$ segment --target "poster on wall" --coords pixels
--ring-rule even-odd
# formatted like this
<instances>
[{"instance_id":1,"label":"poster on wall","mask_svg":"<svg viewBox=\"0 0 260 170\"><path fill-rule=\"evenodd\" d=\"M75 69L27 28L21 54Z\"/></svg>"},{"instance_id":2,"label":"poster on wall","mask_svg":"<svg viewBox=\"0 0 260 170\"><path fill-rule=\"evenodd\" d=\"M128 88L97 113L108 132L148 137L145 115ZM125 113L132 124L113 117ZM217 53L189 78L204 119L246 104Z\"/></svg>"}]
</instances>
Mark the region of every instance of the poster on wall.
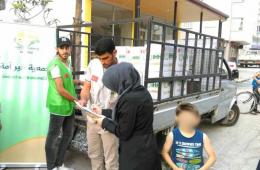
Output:
<instances>
[{"instance_id":1,"label":"poster on wall","mask_svg":"<svg viewBox=\"0 0 260 170\"><path fill-rule=\"evenodd\" d=\"M55 28L17 24L4 23L0 23L1 30L0 35L0 44L1 48L0 53L0 164L11 163L24 163L45 162L44 144L48 128L49 114L45 106L46 95L48 86L46 68L51 59L55 56L56 36Z\"/></svg>"}]
</instances>

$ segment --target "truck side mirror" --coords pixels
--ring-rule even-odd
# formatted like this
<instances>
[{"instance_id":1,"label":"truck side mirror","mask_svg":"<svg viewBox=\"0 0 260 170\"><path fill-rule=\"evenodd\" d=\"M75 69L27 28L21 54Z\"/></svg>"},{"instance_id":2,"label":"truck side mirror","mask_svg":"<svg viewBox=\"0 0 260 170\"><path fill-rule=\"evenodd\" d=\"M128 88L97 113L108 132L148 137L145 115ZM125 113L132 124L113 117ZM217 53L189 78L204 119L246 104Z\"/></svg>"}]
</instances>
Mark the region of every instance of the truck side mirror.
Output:
<instances>
[{"instance_id":1,"label":"truck side mirror","mask_svg":"<svg viewBox=\"0 0 260 170\"><path fill-rule=\"evenodd\" d=\"M231 75L232 81L234 79L239 78L239 74L237 73L233 70L231 73Z\"/></svg>"}]
</instances>

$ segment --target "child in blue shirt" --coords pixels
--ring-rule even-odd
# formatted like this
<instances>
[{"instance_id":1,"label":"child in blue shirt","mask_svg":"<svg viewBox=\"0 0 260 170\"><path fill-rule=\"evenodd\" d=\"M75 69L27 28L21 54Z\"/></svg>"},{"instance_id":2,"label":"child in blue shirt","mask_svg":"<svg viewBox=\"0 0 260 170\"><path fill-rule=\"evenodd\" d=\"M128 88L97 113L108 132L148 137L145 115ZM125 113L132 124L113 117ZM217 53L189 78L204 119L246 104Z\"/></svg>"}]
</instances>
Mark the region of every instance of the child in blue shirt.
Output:
<instances>
[{"instance_id":1,"label":"child in blue shirt","mask_svg":"<svg viewBox=\"0 0 260 170\"><path fill-rule=\"evenodd\" d=\"M260 82L260 72L257 72L253 77L252 86L254 91L258 90L257 91L259 95L260 93L260 88L259 90Z\"/></svg>"},{"instance_id":2,"label":"child in blue shirt","mask_svg":"<svg viewBox=\"0 0 260 170\"><path fill-rule=\"evenodd\" d=\"M260 72L258 72L253 76L252 85L253 91L255 91L257 95L257 101L259 104L260 94ZM260 113L257 108L257 105L255 105L255 107L251 113L254 114Z\"/></svg>"},{"instance_id":3,"label":"child in blue shirt","mask_svg":"<svg viewBox=\"0 0 260 170\"><path fill-rule=\"evenodd\" d=\"M215 163L216 159L215 153L212 147L209 139L206 134L202 132L196 128L199 124L200 120L200 116L198 111L195 106L189 103L184 103L179 105L176 109L176 119L178 127L174 129L168 134L162 151L162 155L164 159L170 167L174 170L207 170ZM203 148L207 152L208 158L206 162L204 162L203 157Z\"/></svg>"}]
</instances>

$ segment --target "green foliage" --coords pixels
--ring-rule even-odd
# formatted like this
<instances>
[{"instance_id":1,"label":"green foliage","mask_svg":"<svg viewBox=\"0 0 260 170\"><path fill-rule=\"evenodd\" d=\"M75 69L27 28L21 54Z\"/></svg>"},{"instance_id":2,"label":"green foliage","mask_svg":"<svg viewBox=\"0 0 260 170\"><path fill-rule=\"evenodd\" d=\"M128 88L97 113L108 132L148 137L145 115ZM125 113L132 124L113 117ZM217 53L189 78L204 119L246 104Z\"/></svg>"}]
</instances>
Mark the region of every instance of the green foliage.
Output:
<instances>
[{"instance_id":1,"label":"green foliage","mask_svg":"<svg viewBox=\"0 0 260 170\"><path fill-rule=\"evenodd\" d=\"M46 24L49 24L54 22L52 21L47 21L47 18L49 14L52 9L50 8L48 8L49 3L53 2L51 1L53 0L14 0L12 4L12 10L13 10L15 15L22 21L28 21L34 18L43 13L44 20ZM53 19L56 21L54 23L58 22L57 21L57 19Z\"/></svg>"}]
</instances>

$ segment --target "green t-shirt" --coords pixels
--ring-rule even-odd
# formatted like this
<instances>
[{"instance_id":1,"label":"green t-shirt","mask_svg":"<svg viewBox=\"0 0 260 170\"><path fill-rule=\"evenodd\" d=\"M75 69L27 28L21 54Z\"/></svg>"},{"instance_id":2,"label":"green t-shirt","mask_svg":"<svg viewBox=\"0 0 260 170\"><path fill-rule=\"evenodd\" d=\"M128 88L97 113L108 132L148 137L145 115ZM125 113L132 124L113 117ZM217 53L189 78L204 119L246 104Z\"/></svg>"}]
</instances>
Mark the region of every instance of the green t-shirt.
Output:
<instances>
[{"instance_id":1,"label":"green t-shirt","mask_svg":"<svg viewBox=\"0 0 260 170\"><path fill-rule=\"evenodd\" d=\"M74 102L68 100L62 96L58 93L54 79L52 78L51 71L56 65L59 69L64 88L73 96L76 97L75 86L74 88L73 77L71 71L57 56L56 58L52 60L49 64L47 68L47 73L49 86L48 89L46 106L52 114L63 116L69 116L73 113L73 109L75 105Z\"/></svg>"}]
</instances>

